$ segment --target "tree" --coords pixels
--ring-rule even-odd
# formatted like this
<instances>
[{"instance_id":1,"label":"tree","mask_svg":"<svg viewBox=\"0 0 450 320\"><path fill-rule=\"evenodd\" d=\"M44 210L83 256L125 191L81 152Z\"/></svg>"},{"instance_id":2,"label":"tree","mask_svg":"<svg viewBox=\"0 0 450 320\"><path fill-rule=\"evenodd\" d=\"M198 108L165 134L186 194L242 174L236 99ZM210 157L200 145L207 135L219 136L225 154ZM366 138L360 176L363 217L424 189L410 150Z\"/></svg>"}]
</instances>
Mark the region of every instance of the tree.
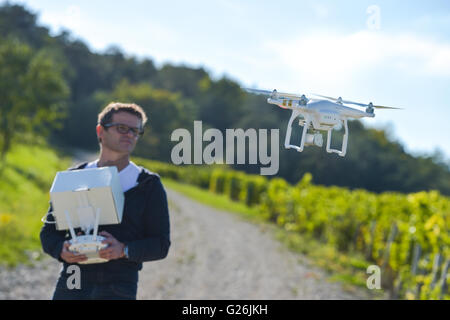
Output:
<instances>
[{"instance_id":1,"label":"tree","mask_svg":"<svg viewBox=\"0 0 450 320\"><path fill-rule=\"evenodd\" d=\"M13 4L6 2L0 8L0 37L5 37L12 36L26 43L35 49L40 47L50 39L49 32L47 28L37 25L37 16L21 5Z\"/></svg>"},{"instance_id":2,"label":"tree","mask_svg":"<svg viewBox=\"0 0 450 320\"><path fill-rule=\"evenodd\" d=\"M173 92L179 92L185 97L194 98L198 96L200 92L199 82L205 78L209 79L209 76L203 68L194 69L186 66L175 66L168 64L166 64L159 70L151 82L155 87L167 90Z\"/></svg>"},{"instance_id":3,"label":"tree","mask_svg":"<svg viewBox=\"0 0 450 320\"><path fill-rule=\"evenodd\" d=\"M234 128L234 123L238 121L245 115L242 108L242 105L244 101L244 94L238 84L224 77L215 82L205 77L199 84L201 97L196 101L199 105L199 118L203 121L220 130L224 131L228 128Z\"/></svg>"},{"instance_id":4,"label":"tree","mask_svg":"<svg viewBox=\"0 0 450 320\"><path fill-rule=\"evenodd\" d=\"M13 140L18 134L33 132L45 135L53 128L58 127L60 119L64 116L64 102L70 91L62 76L62 68L48 50L42 49L35 53L29 46L15 39L6 39L0 43L0 159L2 163L10 147Z\"/></svg>"}]
</instances>

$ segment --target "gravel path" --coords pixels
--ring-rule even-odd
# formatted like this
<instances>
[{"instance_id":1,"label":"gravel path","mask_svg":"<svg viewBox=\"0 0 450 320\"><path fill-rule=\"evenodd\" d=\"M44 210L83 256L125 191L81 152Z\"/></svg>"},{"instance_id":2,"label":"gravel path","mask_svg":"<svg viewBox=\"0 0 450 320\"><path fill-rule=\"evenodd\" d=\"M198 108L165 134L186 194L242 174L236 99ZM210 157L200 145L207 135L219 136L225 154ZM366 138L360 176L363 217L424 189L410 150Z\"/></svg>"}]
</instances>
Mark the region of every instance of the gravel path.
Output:
<instances>
[{"instance_id":1,"label":"gravel path","mask_svg":"<svg viewBox=\"0 0 450 320\"><path fill-rule=\"evenodd\" d=\"M325 273L305 264L306 258L285 249L282 244L275 240L267 229L244 221L236 215L209 208L185 197L171 190L167 190L170 210L172 244L167 259L145 263L140 275L138 299L327 299L366 299L368 295L367 290L359 289L352 292L344 291L339 284L327 282ZM13 270L0 269L0 299L50 299L52 295L60 267L58 262L49 257L36 263L34 267L20 266Z\"/></svg>"}]
</instances>

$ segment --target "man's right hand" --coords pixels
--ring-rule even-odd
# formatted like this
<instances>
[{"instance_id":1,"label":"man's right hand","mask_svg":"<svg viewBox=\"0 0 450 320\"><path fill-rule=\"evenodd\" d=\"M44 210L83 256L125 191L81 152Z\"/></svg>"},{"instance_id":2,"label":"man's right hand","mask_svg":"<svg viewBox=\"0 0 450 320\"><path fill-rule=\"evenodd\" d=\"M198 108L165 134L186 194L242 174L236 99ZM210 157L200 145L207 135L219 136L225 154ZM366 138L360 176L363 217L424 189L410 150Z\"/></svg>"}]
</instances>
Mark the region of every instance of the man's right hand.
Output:
<instances>
[{"instance_id":1,"label":"man's right hand","mask_svg":"<svg viewBox=\"0 0 450 320\"><path fill-rule=\"evenodd\" d=\"M86 255L82 254L72 253L74 252L69 251L69 247L70 245L69 241L65 241L60 255L62 259L68 263L78 263L84 261L88 260L87 259Z\"/></svg>"}]
</instances>

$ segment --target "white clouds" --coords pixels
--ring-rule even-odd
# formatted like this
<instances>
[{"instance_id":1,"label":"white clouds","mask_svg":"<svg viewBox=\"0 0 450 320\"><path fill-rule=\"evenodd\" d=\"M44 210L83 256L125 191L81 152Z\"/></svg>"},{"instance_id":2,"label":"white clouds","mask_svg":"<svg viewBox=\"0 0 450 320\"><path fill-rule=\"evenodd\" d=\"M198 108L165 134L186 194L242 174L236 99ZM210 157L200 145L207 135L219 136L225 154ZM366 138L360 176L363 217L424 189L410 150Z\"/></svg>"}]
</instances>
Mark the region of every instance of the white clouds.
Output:
<instances>
[{"instance_id":1,"label":"white clouds","mask_svg":"<svg viewBox=\"0 0 450 320\"><path fill-rule=\"evenodd\" d=\"M43 11L41 15L41 20L50 25L57 28L58 30L63 28L68 29L79 29L82 25L82 19L83 19L80 7L75 5L70 5L63 11Z\"/></svg>"},{"instance_id":2,"label":"white clouds","mask_svg":"<svg viewBox=\"0 0 450 320\"><path fill-rule=\"evenodd\" d=\"M288 41L272 41L267 44L267 48L277 54L286 67L292 68L300 75L307 76L309 80L334 83L343 81L358 74L373 71L380 67L388 67L396 71L412 74L450 77L450 43L440 43L412 35L391 35L379 32L374 32L366 30L350 34L311 34Z\"/></svg>"},{"instance_id":3,"label":"white clouds","mask_svg":"<svg viewBox=\"0 0 450 320\"><path fill-rule=\"evenodd\" d=\"M103 14L99 14L93 10L84 10L77 5L67 5L41 11L39 17L40 23L50 26L52 34L57 34L63 29L69 30L76 37L81 37L94 50L101 51L112 45L117 45L131 55L148 56L152 54L152 48L157 47L163 49L168 47L173 50L173 44L180 41L179 34L171 29L170 25L165 25L153 19L144 20L142 19L130 19L127 13L120 14L114 13L106 18Z\"/></svg>"},{"instance_id":4,"label":"white clouds","mask_svg":"<svg viewBox=\"0 0 450 320\"><path fill-rule=\"evenodd\" d=\"M413 21L413 25L419 30L434 29L440 30L438 29L444 30L450 27L450 13L446 12L442 11L444 12L440 12L437 14L425 14L417 18Z\"/></svg>"},{"instance_id":5,"label":"white clouds","mask_svg":"<svg viewBox=\"0 0 450 320\"><path fill-rule=\"evenodd\" d=\"M445 76L450 76L450 45L446 45L440 47L434 48L436 49L429 60L426 65L426 70L432 74L440 75Z\"/></svg>"},{"instance_id":6,"label":"white clouds","mask_svg":"<svg viewBox=\"0 0 450 320\"><path fill-rule=\"evenodd\" d=\"M439 76L450 77L450 43L441 43L434 41L409 35L402 35L400 36L385 37L379 40L381 44L386 44L390 46L388 50L389 54L395 58L400 59L403 57L407 59L412 59L417 62L417 65L408 65L407 67L412 69L412 72L430 76Z\"/></svg>"},{"instance_id":7,"label":"white clouds","mask_svg":"<svg viewBox=\"0 0 450 320\"><path fill-rule=\"evenodd\" d=\"M247 13L247 9L245 5L245 3L237 1L229 0L216 0L217 4L224 9L228 11L234 15L243 16Z\"/></svg>"},{"instance_id":8,"label":"white clouds","mask_svg":"<svg viewBox=\"0 0 450 320\"><path fill-rule=\"evenodd\" d=\"M329 14L329 8L326 6L317 2L313 2L311 5L314 12L317 18L323 19L328 18Z\"/></svg>"}]
</instances>

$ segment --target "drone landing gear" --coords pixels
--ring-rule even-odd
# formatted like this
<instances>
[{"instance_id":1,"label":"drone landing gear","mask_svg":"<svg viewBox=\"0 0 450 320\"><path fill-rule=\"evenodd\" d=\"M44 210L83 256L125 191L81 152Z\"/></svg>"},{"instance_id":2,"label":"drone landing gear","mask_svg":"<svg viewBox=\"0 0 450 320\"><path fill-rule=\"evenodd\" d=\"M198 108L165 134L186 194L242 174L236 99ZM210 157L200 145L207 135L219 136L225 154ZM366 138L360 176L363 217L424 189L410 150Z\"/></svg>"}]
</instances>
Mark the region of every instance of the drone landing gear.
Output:
<instances>
[{"instance_id":1,"label":"drone landing gear","mask_svg":"<svg viewBox=\"0 0 450 320\"><path fill-rule=\"evenodd\" d=\"M289 121L286 135L285 144L285 148L288 149L292 148L298 151L298 152L302 152L305 146L315 145L322 148L323 142L322 134L316 131L312 133L308 133L308 128L309 130L311 124L311 120L307 117L299 120L299 125L303 127L302 138L299 146L293 145L290 144L291 135L292 127L291 129L292 123L296 117L300 115L300 112L296 110L293 110L291 117Z\"/></svg>"},{"instance_id":2,"label":"drone landing gear","mask_svg":"<svg viewBox=\"0 0 450 320\"><path fill-rule=\"evenodd\" d=\"M341 150L332 149L330 148L331 142L331 134L332 128L328 130L327 143L326 151L329 153L337 153L339 156L344 157L346 153L348 138L348 132L347 119L343 119L345 120L342 120L345 130L343 137L343 141Z\"/></svg>"},{"instance_id":3,"label":"drone landing gear","mask_svg":"<svg viewBox=\"0 0 450 320\"><path fill-rule=\"evenodd\" d=\"M302 138L300 146L292 145L291 146L290 142L292 127L291 127L294 120L294 119L300 115L300 111L293 109L292 112L291 116L289 120L286 134L285 143L285 148L288 149L292 148L298 151L298 152L302 152L304 148L304 137L306 136L306 132L309 125L309 121L308 123L307 121L303 127L303 131Z\"/></svg>"},{"instance_id":4,"label":"drone landing gear","mask_svg":"<svg viewBox=\"0 0 450 320\"><path fill-rule=\"evenodd\" d=\"M301 114L300 111L294 109L290 118L287 129L285 141L285 148L289 149L293 148L299 152L302 152L305 146L311 145L315 145L321 148L323 143L322 135L317 132L312 134L307 132L312 122L308 117L299 121L299 125L303 126L302 137L301 141L299 146L294 145L290 144L292 129L292 124L296 117L297 117ZM346 153L348 138L348 132L347 119L343 119L342 122L345 129L342 146L341 150L338 150L330 148L331 142L331 135L332 127L328 131L326 151L329 153L337 153L339 156L344 157Z\"/></svg>"}]
</instances>

